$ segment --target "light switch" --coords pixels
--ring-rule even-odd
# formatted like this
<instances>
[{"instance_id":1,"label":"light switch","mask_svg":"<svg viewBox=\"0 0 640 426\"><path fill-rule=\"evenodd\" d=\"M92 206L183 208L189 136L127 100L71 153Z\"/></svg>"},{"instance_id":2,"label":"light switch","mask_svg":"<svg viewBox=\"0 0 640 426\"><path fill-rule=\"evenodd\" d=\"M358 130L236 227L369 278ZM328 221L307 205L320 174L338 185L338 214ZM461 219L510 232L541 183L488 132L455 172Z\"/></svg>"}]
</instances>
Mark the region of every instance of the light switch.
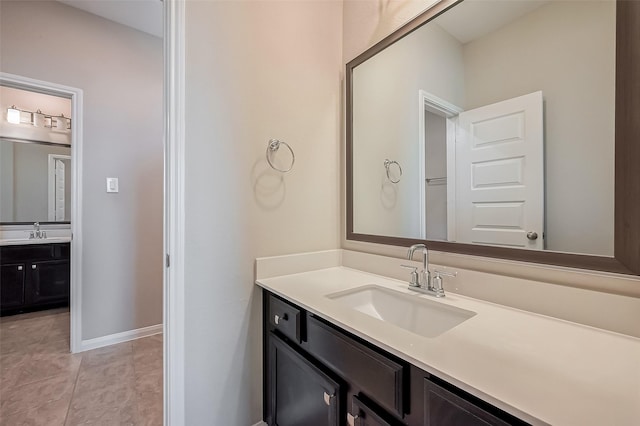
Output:
<instances>
[{"instance_id":1,"label":"light switch","mask_svg":"<svg viewBox=\"0 0 640 426\"><path fill-rule=\"evenodd\" d=\"M106 178L106 181L107 193L118 193L119 191L119 187L118 178Z\"/></svg>"}]
</instances>

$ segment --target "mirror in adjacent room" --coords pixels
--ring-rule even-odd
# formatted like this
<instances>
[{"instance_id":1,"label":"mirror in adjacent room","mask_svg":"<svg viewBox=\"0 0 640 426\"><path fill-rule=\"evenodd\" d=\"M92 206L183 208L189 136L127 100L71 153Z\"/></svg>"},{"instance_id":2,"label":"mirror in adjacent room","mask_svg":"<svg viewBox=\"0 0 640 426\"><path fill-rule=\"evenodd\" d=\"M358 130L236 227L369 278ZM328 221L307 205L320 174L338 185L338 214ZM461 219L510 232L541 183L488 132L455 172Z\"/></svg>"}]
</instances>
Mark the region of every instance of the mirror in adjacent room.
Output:
<instances>
[{"instance_id":1,"label":"mirror in adjacent room","mask_svg":"<svg viewBox=\"0 0 640 426\"><path fill-rule=\"evenodd\" d=\"M614 255L614 169L616 84L616 1L521 1L465 0L389 46L351 66L349 126L352 234L472 244L497 247L584 254L610 257ZM384 161L395 161L400 167L390 171Z\"/></svg>"},{"instance_id":2,"label":"mirror in adjacent room","mask_svg":"<svg viewBox=\"0 0 640 426\"><path fill-rule=\"evenodd\" d=\"M0 120L0 224L43 223L69 223L71 211L71 164L70 129L71 103L70 99L0 85L0 102L3 114Z\"/></svg>"}]
</instances>

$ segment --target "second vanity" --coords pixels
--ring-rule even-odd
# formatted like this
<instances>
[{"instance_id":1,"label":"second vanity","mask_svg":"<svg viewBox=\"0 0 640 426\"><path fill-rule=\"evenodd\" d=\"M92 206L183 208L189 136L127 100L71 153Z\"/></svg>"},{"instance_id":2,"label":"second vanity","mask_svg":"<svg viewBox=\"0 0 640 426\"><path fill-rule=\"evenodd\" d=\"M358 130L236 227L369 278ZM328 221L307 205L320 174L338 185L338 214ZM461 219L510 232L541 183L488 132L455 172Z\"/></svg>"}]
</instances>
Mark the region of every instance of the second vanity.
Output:
<instances>
[{"instance_id":1,"label":"second vanity","mask_svg":"<svg viewBox=\"0 0 640 426\"><path fill-rule=\"evenodd\" d=\"M270 424L283 424L274 419L274 412L292 418L315 408L302 408L304 388L299 388L304 371L312 375L311 386L318 386L318 407L328 410L327 424L352 424L369 425L406 424L410 425L471 424L635 425L640 423L640 339L462 296L449 291L443 299L408 291L406 282L344 266L339 260L316 262L312 256L284 257L257 260L257 284L263 288L265 337L265 420ZM287 377L288 371L297 371L293 377ZM287 395L293 389L296 395Z\"/></svg>"}]
</instances>

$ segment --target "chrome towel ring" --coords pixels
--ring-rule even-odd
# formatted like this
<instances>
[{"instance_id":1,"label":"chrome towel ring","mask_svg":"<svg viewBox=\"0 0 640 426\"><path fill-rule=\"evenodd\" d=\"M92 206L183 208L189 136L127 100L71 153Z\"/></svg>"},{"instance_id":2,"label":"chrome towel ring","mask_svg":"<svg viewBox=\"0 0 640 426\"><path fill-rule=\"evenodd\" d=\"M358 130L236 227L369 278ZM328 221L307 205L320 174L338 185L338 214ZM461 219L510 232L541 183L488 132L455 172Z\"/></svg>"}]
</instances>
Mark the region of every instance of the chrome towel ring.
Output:
<instances>
[{"instance_id":1,"label":"chrome towel ring","mask_svg":"<svg viewBox=\"0 0 640 426\"><path fill-rule=\"evenodd\" d=\"M397 161L393 160L385 159L384 163L383 163L386 170L386 175L390 182L395 183L399 183L402 175L403 174L402 169L400 165ZM399 172L399 177L395 180L391 177L390 173L390 169L392 165L396 165Z\"/></svg>"},{"instance_id":2,"label":"chrome towel ring","mask_svg":"<svg viewBox=\"0 0 640 426\"><path fill-rule=\"evenodd\" d=\"M266 157L267 161L271 168L275 170L283 173L287 173L292 169L295 162L295 155L293 150L286 142L275 139L270 139L267 146L266 153ZM290 151L292 157L290 166L285 169L281 169L274 165L270 157L275 154L279 149L282 144Z\"/></svg>"}]
</instances>

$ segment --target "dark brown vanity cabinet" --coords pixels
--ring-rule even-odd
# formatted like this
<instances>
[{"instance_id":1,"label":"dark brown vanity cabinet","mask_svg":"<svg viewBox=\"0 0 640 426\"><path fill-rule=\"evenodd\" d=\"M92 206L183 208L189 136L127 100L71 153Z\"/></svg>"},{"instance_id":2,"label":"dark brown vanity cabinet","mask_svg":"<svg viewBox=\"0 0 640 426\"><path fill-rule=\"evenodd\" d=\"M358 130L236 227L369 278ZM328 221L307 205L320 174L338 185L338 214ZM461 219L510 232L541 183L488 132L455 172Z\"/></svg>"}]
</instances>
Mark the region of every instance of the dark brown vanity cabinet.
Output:
<instances>
[{"instance_id":1,"label":"dark brown vanity cabinet","mask_svg":"<svg viewBox=\"0 0 640 426\"><path fill-rule=\"evenodd\" d=\"M5 246L0 247L0 313L4 315L68 305L69 299L70 273L70 243L60 244L40 244Z\"/></svg>"},{"instance_id":2,"label":"dark brown vanity cabinet","mask_svg":"<svg viewBox=\"0 0 640 426\"><path fill-rule=\"evenodd\" d=\"M264 291L263 307L264 311L264 419L269 426L322 426L326 425L355 426L448 426L525 425L522 421L480 400L412 365L271 293Z\"/></svg>"},{"instance_id":3,"label":"dark brown vanity cabinet","mask_svg":"<svg viewBox=\"0 0 640 426\"><path fill-rule=\"evenodd\" d=\"M448 390L428 379L424 379L424 409L425 415L424 426L436 426L440 425L457 426L487 426L491 425L502 426L506 426L510 424L491 414L480 407Z\"/></svg>"},{"instance_id":4,"label":"dark brown vanity cabinet","mask_svg":"<svg viewBox=\"0 0 640 426\"><path fill-rule=\"evenodd\" d=\"M269 375L270 415L268 421L269 425L288 426L321 425L340 425L341 402L343 398L340 384L316 366L302 354L272 333L269 338Z\"/></svg>"}]
</instances>

